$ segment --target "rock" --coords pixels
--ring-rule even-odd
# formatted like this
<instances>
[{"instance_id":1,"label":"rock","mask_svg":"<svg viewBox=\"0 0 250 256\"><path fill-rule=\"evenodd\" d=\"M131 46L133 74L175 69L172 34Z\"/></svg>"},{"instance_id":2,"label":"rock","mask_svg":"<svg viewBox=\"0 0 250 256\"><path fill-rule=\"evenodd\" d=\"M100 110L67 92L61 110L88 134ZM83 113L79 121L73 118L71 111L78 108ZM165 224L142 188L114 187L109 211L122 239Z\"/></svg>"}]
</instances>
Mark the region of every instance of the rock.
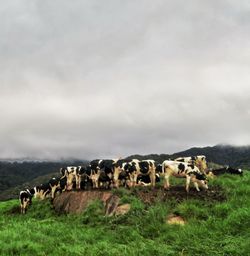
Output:
<instances>
[{"instance_id":1,"label":"rock","mask_svg":"<svg viewBox=\"0 0 250 256\"><path fill-rule=\"evenodd\" d=\"M120 199L119 197L114 195L110 192L96 191L72 191L68 192L64 192L55 198L53 202L54 210L55 208L56 213L60 214L65 213L78 213L76 214L83 212L92 201L96 200L100 200L102 201L105 208L105 214L110 215L112 215L119 203Z\"/></svg>"},{"instance_id":2,"label":"rock","mask_svg":"<svg viewBox=\"0 0 250 256\"><path fill-rule=\"evenodd\" d=\"M170 224L185 225L186 223L186 221L181 217L177 215L171 214L169 215L168 215L167 219L167 223Z\"/></svg>"},{"instance_id":3,"label":"rock","mask_svg":"<svg viewBox=\"0 0 250 256\"><path fill-rule=\"evenodd\" d=\"M120 199L118 196L114 195L110 192L96 191L71 191L69 192L64 192L58 196L54 199L53 204L55 211L60 214L65 213L74 213L78 214L84 211L90 203L96 200L101 200L103 203L105 210L105 214L109 216L113 215L119 203Z\"/></svg>"},{"instance_id":4,"label":"rock","mask_svg":"<svg viewBox=\"0 0 250 256\"><path fill-rule=\"evenodd\" d=\"M105 209L105 215L110 216L114 215L114 212L115 214L120 200L118 196L115 196L113 195L109 197L106 201L105 203L104 201Z\"/></svg>"},{"instance_id":5,"label":"rock","mask_svg":"<svg viewBox=\"0 0 250 256\"><path fill-rule=\"evenodd\" d=\"M121 205L116 208L115 215L123 215L127 213L128 213L131 208L131 205L129 204L125 204Z\"/></svg>"}]
</instances>

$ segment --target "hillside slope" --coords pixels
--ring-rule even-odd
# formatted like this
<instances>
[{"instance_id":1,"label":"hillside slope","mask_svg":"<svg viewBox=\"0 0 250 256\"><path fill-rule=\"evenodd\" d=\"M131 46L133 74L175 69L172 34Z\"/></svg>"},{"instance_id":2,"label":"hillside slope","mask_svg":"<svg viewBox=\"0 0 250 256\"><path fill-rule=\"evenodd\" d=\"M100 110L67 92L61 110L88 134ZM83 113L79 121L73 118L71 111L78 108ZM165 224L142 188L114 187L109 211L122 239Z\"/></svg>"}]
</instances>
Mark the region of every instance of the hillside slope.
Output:
<instances>
[{"instance_id":1,"label":"hillside slope","mask_svg":"<svg viewBox=\"0 0 250 256\"><path fill-rule=\"evenodd\" d=\"M48 181L52 177L59 176L59 172L60 168L64 166L77 165L82 165L86 163L86 161L78 161L56 162L8 162L0 162L0 200L5 200L17 197L20 190L26 188L35 186Z\"/></svg>"}]
</instances>

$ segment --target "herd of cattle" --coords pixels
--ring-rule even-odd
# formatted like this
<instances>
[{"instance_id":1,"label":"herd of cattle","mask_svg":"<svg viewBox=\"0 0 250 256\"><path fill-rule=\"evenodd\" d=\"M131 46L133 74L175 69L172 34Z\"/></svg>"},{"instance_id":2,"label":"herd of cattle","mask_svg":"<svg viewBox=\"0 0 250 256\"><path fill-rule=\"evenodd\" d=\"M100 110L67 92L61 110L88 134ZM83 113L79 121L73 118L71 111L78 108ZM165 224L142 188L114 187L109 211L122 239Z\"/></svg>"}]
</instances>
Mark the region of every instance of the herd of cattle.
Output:
<instances>
[{"instance_id":1,"label":"herd of cattle","mask_svg":"<svg viewBox=\"0 0 250 256\"><path fill-rule=\"evenodd\" d=\"M207 178L225 173L238 174L242 175L243 173L241 169L235 169L230 167L226 167L214 170L208 170L206 158L203 154L198 156L188 157L180 157L174 160L165 160L162 164L158 164L153 160L140 160L134 159L130 161L124 159L110 160L93 160L86 166L75 166L65 167L60 169L60 177L52 178L48 183L29 189L20 192L19 198L21 206L21 213L25 213L32 200L32 197L43 199L49 196L53 199L55 198L56 194L65 191L70 191L73 189L81 190L79 189L118 188L121 186L125 187L146 186L150 186L155 187L156 182L160 182L160 178L163 179L163 183L164 189L169 189L170 185L169 180L170 176L182 177L186 178L186 190L188 193L191 180L197 191L200 191L199 186L204 189L208 189Z\"/></svg>"}]
</instances>

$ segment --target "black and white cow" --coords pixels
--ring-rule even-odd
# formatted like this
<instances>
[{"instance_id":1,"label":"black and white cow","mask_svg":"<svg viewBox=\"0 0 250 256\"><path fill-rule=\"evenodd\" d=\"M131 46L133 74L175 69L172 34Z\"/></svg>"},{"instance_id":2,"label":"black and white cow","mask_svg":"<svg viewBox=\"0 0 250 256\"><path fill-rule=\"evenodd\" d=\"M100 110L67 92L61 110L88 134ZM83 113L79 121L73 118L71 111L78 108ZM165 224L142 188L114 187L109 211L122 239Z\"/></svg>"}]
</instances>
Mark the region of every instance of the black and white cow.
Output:
<instances>
[{"instance_id":1,"label":"black and white cow","mask_svg":"<svg viewBox=\"0 0 250 256\"><path fill-rule=\"evenodd\" d=\"M205 173L207 169L207 165L206 156L202 155L197 155L199 156L182 157L176 158L175 161L181 162L185 162L191 164L193 164L198 167L198 168L201 172L205 174Z\"/></svg>"},{"instance_id":2,"label":"black and white cow","mask_svg":"<svg viewBox=\"0 0 250 256\"><path fill-rule=\"evenodd\" d=\"M213 175L218 176L216 175L228 174L232 174L241 175L242 177L243 173L242 169L237 169L227 166L228 167L223 167L218 169L214 169L211 171Z\"/></svg>"},{"instance_id":3,"label":"black and white cow","mask_svg":"<svg viewBox=\"0 0 250 256\"><path fill-rule=\"evenodd\" d=\"M90 169L90 177L92 181L93 185L93 188L99 188L99 183L100 169L99 164L104 160L97 159L96 160L92 160L89 165Z\"/></svg>"},{"instance_id":4,"label":"black and white cow","mask_svg":"<svg viewBox=\"0 0 250 256\"><path fill-rule=\"evenodd\" d=\"M40 199L42 200L49 196L51 192L51 188L49 184L50 183L46 183L42 184L39 184L41 185L37 186L34 188L35 192L35 197Z\"/></svg>"},{"instance_id":5,"label":"black and white cow","mask_svg":"<svg viewBox=\"0 0 250 256\"><path fill-rule=\"evenodd\" d=\"M102 160L97 159L90 162L91 174L91 178L93 183L93 187L96 188L100 188L98 187L102 186L106 188L110 187L113 181L114 171L115 164L117 160L106 159Z\"/></svg>"},{"instance_id":6,"label":"black and white cow","mask_svg":"<svg viewBox=\"0 0 250 256\"><path fill-rule=\"evenodd\" d=\"M129 177L130 181L130 185L131 187L135 187L137 183L137 179L139 175L149 175L150 177L150 182L152 187L155 187L155 178L156 170L155 161L153 160L144 160L140 161L136 159L133 159L133 160L129 162L127 166L127 170Z\"/></svg>"},{"instance_id":7,"label":"black and white cow","mask_svg":"<svg viewBox=\"0 0 250 256\"><path fill-rule=\"evenodd\" d=\"M149 175L142 175L140 174L137 178L137 184L140 186L150 186L151 184L151 180ZM156 183L160 182L160 175L161 174L157 173L155 175L155 181Z\"/></svg>"},{"instance_id":8,"label":"black and white cow","mask_svg":"<svg viewBox=\"0 0 250 256\"><path fill-rule=\"evenodd\" d=\"M100 171L99 181L100 187L109 188L112 186L113 186L114 174L116 164L118 160L119 159L105 159L107 160L102 160L99 165Z\"/></svg>"},{"instance_id":9,"label":"black and white cow","mask_svg":"<svg viewBox=\"0 0 250 256\"><path fill-rule=\"evenodd\" d=\"M127 182L129 179L129 170L132 166L132 163L131 165L130 161L123 159L118 159L113 165L114 172L113 173L113 179L114 187L118 188L120 185L123 186L127 186Z\"/></svg>"},{"instance_id":10,"label":"black and white cow","mask_svg":"<svg viewBox=\"0 0 250 256\"><path fill-rule=\"evenodd\" d=\"M164 178L164 188L168 190L170 186L169 179L171 176L182 177L186 177L186 191L189 192L190 181L192 181L197 191L200 191L199 186L200 185L203 189L208 189L207 181L206 177L198 168L198 167L193 164L190 164L185 162L171 161L167 160L162 163L162 174Z\"/></svg>"},{"instance_id":11,"label":"black and white cow","mask_svg":"<svg viewBox=\"0 0 250 256\"><path fill-rule=\"evenodd\" d=\"M51 182L49 182L51 189L51 196L53 200L58 192L59 194L65 191L66 191L67 187L67 179L66 177L63 177L59 178L52 178ZM53 194L52 192L53 190Z\"/></svg>"},{"instance_id":12,"label":"black and white cow","mask_svg":"<svg viewBox=\"0 0 250 256\"><path fill-rule=\"evenodd\" d=\"M60 174L61 172L62 177L66 177L67 179L67 190L72 190L73 186L73 182L75 179L76 183L76 189L80 189L81 177L79 174L81 170L82 167L80 166L67 166L69 167L64 167L60 169Z\"/></svg>"},{"instance_id":13,"label":"black and white cow","mask_svg":"<svg viewBox=\"0 0 250 256\"><path fill-rule=\"evenodd\" d=\"M82 166L78 173L80 182L80 189L88 189L93 187L93 183L91 173L91 166L89 165L85 166Z\"/></svg>"},{"instance_id":14,"label":"black and white cow","mask_svg":"<svg viewBox=\"0 0 250 256\"><path fill-rule=\"evenodd\" d=\"M19 196L20 206L21 214L25 214L27 210L28 206L32 204L32 198L34 194L34 190L31 191L28 189L25 190L20 192Z\"/></svg>"}]
</instances>

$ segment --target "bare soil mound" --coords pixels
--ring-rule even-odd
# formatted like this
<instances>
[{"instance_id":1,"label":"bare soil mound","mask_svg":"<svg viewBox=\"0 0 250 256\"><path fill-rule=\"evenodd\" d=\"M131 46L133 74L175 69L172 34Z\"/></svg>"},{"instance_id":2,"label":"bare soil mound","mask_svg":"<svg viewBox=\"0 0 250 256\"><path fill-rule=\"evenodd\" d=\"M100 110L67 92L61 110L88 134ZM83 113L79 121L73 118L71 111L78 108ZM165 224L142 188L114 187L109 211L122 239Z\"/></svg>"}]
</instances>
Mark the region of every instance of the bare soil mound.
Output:
<instances>
[{"instance_id":1,"label":"bare soil mound","mask_svg":"<svg viewBox=\"0 0 250 256\"><path fill-rule=\"evenodd\" d=\"M131 193L141 199L144 203L149 204L156 203L154 202L161 201L167 201L173 199L177 202L180 202L187 199L197 199L202 200L207 202L216 201L221 202L226 200L226 196L225 192L221 187L217 186L210 187L209 190L203 190L198 192L193 188L190 189L189 193L186 192L184 187L182 186L174 186L167 190L162 189L164 188L160 188L150 189L151 188L135 190Z\"/></svg>"},{"instance_id":2,"label":"bare soil mound","mask_svg":"<svg viewBox=\"0 0 250 256\"><path fill-rule=\"evenodd\" d=\"M63 213L80 213L84 211L90 203L96 200L102 200L105 210L105 215L109 216L119 214L124 211L124 213L128 212L131 206L123 206L119 205L121 199L111 191L95 190L91 190L89 191L75 191L65 192L58 196L54 199L53 204L55 211L60 214ZM220 186L215 186L206 191L201 191L197 192L195 189L191 189L189 193L186 192L183 186L173 186L167 191L162 188L153 188L155 189L141 187L141 188L130 190L131 195L136 196L146 204L150 205L156 202L163 202L174 199L177 203L187 199L197 199L202 200L207 202L222 201L226 200L225 193ZM128 210L123 210L123 208L128 208Z\"/></svg>"}]
</instances>

